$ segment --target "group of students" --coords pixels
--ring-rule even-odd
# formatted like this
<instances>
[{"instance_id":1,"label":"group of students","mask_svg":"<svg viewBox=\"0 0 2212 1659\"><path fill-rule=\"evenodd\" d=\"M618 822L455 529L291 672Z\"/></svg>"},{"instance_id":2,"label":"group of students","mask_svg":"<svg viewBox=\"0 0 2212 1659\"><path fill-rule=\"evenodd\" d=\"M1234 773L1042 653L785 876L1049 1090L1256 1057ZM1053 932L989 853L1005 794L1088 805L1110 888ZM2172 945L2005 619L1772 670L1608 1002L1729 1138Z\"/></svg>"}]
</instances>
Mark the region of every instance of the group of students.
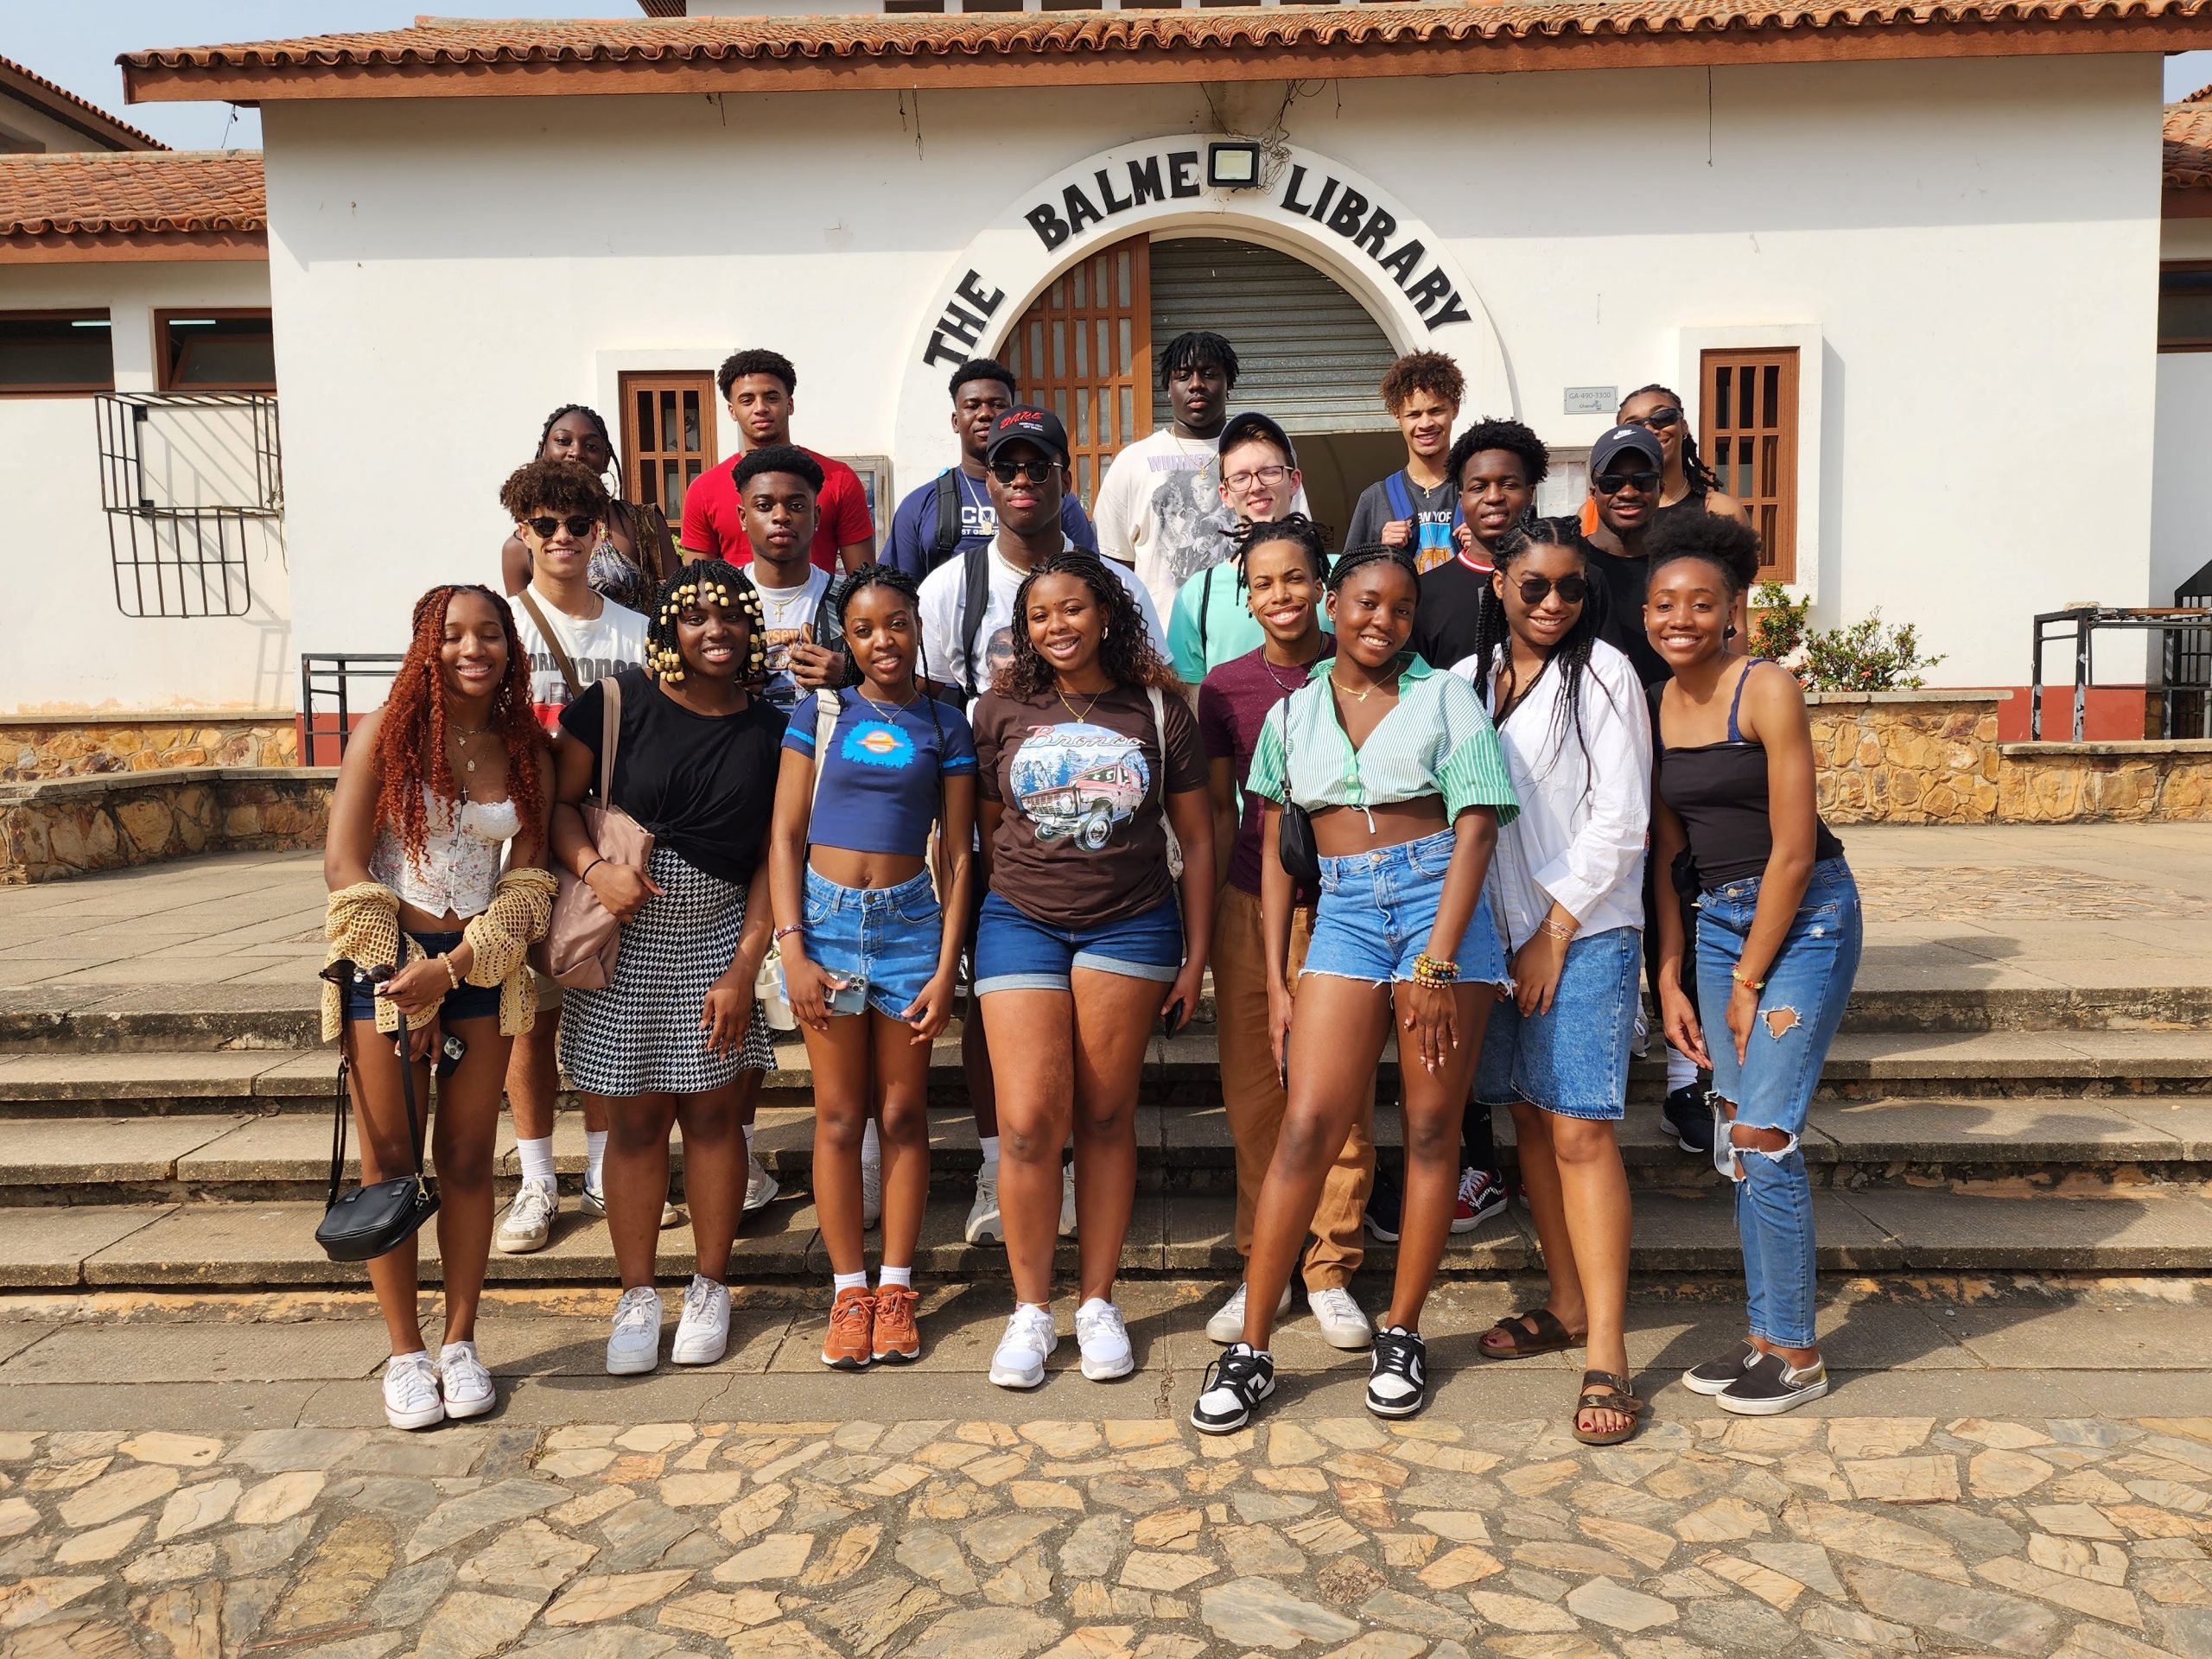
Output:
<instances>
[{"instance_id":1,"label":"group of students","mask_svg":"<svg viewBox=\"0 0 2212 1659\"><path fill-rule=\"evenodd\" d=\"M1488 1123L1508 1108L1549 1294L1481 1338L1486 1359L1586 1348L1572 1432L1592 1445L1630 1439L1643 1418L1624 1347L1630 1201L1617 1141L1647 985L1670 1050L1669 1124L1734 1183L1749 1300L1746 1339L1684 1379L1731 1411L1770 1414L1821 1395L1809 1188L1796 1139L1856 968L1861 924L1848 866L1815 812L1808 719L1794 677L1741 648L1758 539L1698 460L1680 398L1645 388L1591 451L1591 500L1577 518L1535 516L1550 457L1527 426L1484 419L1452 438L1465 385L1447 357L1401 358L1382 389L1408 440L1408 466L1362 496L1344 552L1307 515L1292 439L1263 413L1229 414L1236 352L1203 332L1169 341L1157 366L1173 421L1115 459L1088 518L1071 497L1067 433L988 359L950 378L960 462L902 502L880 557L847 468L788 442L795 373L772 352L736 353L719 383L747 447L692 485L679 544L657 512L609 493L610 435L587 409L556 410L532 460L505 481L507 587L442 586L423 596L391 699L348 745L330 822L331 955L365 962L397 931L400 971L332 1011L409 1039L425 1090L435 1056L445 1339L434 1363L417 1330L411 1244L369 1265L392 1338L385 1407L403 1428L493 1408L473 1325L494 1226L491 1171L502 1087L513 1103L523 1183L496 1236L502 1249L542 1248L558 1208L550 1135L561 1073L587 1107L586 1205L605 1212L623 1286L606 1351L610 1373L652 1371L662 1354L655 1236L671 1224L669 1134L680 1128L696 1261L668 1357L709 1364L727 1349L732 1236L776 1188L749 1150L760 1078L774 1064L760 995L766 967L802 1031L815 1087L814 1201L834 1276L821 1358L844 1370L919 1356L914 1259L928 1191L928 1055L957 1011L984 1163L966 1236L1004 1241L1014 1296L990 1380L1034 1388L1055 1348L1053 1248L1072 1232L1080 1260L1073 1331L1087 1378L1126 1376L1136 1362L1113 1291L1136 1186L1135 1103L1148 1039L1191 1020L1211 967L1245 1275L1207 1327L1222 1348L1190 1408L1201 1431L1242 1428L1274 1389L1270 1340L1298 1274L1325 1340L1371 1351L1369 1408L1402 1418L1428 1399L1421 1313L1451 1231L1504 1204ZM546 925L553 869L564 870L621 924L610 982L554 993L505 944ZM411 1166L397 1046L363 1042L353 1078L365 1179ZM1377 1192L1371 1121L1378 1070L1395 1035L1405 1148L1402 1182ZM1374 1321L1351 1295L1363 1224L1398 1245L1389 1306ZM643 864L608 856L593 836L616 812L652 833ZM864 1236L882 1230L873 1285Z\"/></svg>"}]
</instances>

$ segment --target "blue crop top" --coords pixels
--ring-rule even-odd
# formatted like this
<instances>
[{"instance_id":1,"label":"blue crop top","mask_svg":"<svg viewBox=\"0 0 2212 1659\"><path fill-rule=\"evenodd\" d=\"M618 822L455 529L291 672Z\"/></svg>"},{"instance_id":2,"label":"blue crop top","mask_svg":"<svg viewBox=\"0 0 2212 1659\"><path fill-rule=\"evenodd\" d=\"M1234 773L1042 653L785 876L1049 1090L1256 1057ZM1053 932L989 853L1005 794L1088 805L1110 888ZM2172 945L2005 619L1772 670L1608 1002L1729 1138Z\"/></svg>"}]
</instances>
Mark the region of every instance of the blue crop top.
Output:
<instances>
[{"instance_id":1,"label":"blue crop top","mask_svg":"<svg viewBox=\"0 0 2212 1659\"><path fill-rule=\"evenodd\" d=\"M940 806L940 776L976 773L977 758L969 722L954 702L918 701L893 710L889 720L855 690L838 693L840 705L829 756L823 761L808 833L810 843L867 853L912 856L922 855ZM783 747L813 757L819 717L817 696L809 695L792 709Z\"/></svg>"}]
</instances>

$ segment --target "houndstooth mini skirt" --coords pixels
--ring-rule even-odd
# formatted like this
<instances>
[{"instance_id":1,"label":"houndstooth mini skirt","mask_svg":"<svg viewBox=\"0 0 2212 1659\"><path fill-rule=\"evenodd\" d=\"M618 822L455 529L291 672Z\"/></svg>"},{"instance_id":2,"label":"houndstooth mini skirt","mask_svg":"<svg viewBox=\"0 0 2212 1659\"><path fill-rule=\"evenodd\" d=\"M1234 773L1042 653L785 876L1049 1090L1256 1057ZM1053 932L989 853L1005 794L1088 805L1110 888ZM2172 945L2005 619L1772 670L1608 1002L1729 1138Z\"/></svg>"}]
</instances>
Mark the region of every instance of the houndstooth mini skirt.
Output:
<instances>
[{"instance_id":1,"label":"houndstooth mini skirt","mask_svg":"<svg viewBox=\"0 0 2212 1659\"><path fill-rule=\"evenodd\" d=\"M711 1053L701 1020L707 991L734 957L746 915L746 888L700 871L667 847L655 847L647 872L660 889L624 927L613 983L601 989L568 989L564 995L559 1043L560 1068L573 1088L612 1097L652 1093L695 1094L723 1087L745 1070L772 1071L775 1063L765 1017L756 1001L746 1034L735 1052Z\"/></svg>"}]
</instances>

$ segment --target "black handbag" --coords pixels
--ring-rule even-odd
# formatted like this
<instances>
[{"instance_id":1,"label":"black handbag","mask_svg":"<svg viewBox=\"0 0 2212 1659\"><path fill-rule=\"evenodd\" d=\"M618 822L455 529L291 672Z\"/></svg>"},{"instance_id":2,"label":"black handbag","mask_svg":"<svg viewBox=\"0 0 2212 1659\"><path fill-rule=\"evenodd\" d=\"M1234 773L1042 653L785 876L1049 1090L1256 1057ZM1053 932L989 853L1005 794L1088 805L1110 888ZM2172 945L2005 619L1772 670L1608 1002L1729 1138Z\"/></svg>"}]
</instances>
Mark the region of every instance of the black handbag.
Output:
<instances>
[{"instance_id":1,"label":"black handbag","mask_svg":"<svg viewBox=\"0 0 2212 1659\"><path fill-rule=\"evenodd\" d=\"M438 1210L436 1183L423 1173L423 1138L413 1082L413 1063L403 1054L400 1069L414 1173L342 1191L347 1125L353 1111L349 1090L354 1020L349 1016L341 1019L341 1052L335 1088L334 1141L325 1215L315 1230L316 1242L333 1262L360 1262L383 1255L407 1242ZM321 976L340 985L341 998L355 980L371 978L349 960L340 959L323 969ZM406 936L403 930L395 973L406 957ZM403 1016L400 1039L404 1045L407 1028Z\"/></svg>"},{"instance_id":2,"label":"black handbag","mask_svg":"<svg viewBox=\"0 0 2212 1659\"><path fill-rule=\"evenodd\" d=\"M1284 798L1280 814L1278 848L1280 861L1299 891L1310 893L1319 887L1321 873L1319 861L1310 812L1293 799L1290 745L1291 718L1287 701L1276 706L1283 709L1284 773Z\"/></svg>"}]
</instances>

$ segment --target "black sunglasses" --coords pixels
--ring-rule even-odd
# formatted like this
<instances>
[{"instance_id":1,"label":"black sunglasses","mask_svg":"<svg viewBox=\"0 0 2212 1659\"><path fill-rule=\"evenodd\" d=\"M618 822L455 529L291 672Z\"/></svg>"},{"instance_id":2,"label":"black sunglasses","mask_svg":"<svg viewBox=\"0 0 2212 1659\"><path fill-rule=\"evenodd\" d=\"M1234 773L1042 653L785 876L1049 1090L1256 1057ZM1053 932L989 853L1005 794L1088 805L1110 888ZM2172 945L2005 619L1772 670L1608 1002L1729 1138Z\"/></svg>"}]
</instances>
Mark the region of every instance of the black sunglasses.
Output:
<instances>
[{"instance_id":1,"label":"black sunglasses","mask_svg":"<svg viewBox=\"0 0 2212 1659\"><path fill-rule=\"evenodd\" d=\"M1586 576L1570 574L1556 579L1533 575L1517 580L1517 590L1523 606L1532 608L1541 604L1550 593L1556 591L1562 601L1569 605L1583 603L1589 593L1589 584Z\"/></svg>"},{"instance_id":2,"label":"black sunglasses","mask_svg":"<svg viewBox=\"0 0 2212 1659\"><path fill-rule=\"evenodd\" d=\"M595 518L587 515L570 515L564 518L535 517L526 521L531 530L543 540L550 538L563 525L572 537L582 538L589 535L598 522Z\"/></svg>"},{"instance_id":3,"label":"black sunglasses","mask_svg":"<svg viewBox=\"0 0 2212 1659\"><path fill-rule=\"evenodd\" d=\"M1611 494L1630 485L1642 492L1649 492L1660 481L1661 474L1658 471L1640 470L1633 473L1608 473L1597 475L1593 480L1593 486L1600 493Z\"/></svg>"},{"instance_id":4,"label":"black sunglasses","mask_svg":"<svg viewBox=\"0 0 2212 1659\"><path fill-rule=\"evenodd\" d=\"M989 471L1002 484L1010 485L1024 480L1040 483L1048 480L1059 462L1048 461L1007 461L991 462Z\"/></svg>"},{"instance_id":5,"label":"black sunglasses","mask_svg":"<svg viewBox=\"0 0 2212 1659\"><path fill-rule=\"evenodd\" d=\"M1643 416L1629 417L1625 423L1637 424L1650 429L1674 425L1682 421L1684 411L1679 407L1669 405L1653 410Z\"/></svg>"}]
</instances>

